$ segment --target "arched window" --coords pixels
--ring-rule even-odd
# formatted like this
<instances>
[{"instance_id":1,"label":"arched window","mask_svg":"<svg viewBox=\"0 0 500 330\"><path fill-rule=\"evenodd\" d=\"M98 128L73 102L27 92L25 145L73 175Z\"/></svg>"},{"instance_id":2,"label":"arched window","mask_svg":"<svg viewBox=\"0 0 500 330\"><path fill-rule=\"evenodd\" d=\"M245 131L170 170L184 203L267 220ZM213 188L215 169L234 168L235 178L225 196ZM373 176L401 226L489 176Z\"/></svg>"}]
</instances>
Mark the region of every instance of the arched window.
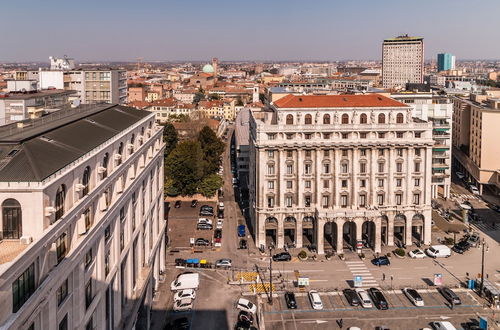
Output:
<instances>
[{"instance_id":1,"label":"arched window","mask_svg":"<svg viewBox=\"0 0 500 330\"><path fill-rule=\"evenodd\" d=\"M363 113L363 114L360 115L360 124L367 124L367 115Z\"/></svg>"},{"instance_id":2,"label":"arched window","mask_svg":"<svg viewBox=\"0 0 500 330\"><path fill-rule=\"evenodd\" d=\"M22 219L21 206L17 200L13 199L6 199L2 204L3 239L19 239L22 235Z\"/></svg>"},{"instance_id":3,"label":"arched window","mask_svg":"<svg viewBox=\"0 0 500 330\"><path fill-rule=\"evenodd\" d=\"M289 125L293 125L293 120L294 122L293 115L289 114L288 114L286 117L286 124Z\"/></svg>"},{"instance_id":4,"label":"arched window","mask_svg":"<svg viewBox=\"0 0 500 330\"><path fill-rule=\"evenodd\" d=\"M341 118L341 123L344 124L348 124L349 122L349 116L347 114L343 114Z\"/></svg>"},{"instance_id":5,"label":"arched window","mask_svg":"<svg viewBox=\"0 0 500 330\"><path fill-rule=\"evenodd\" d=\"M398 113L396 117L396 123L403 123L404 121L404 115L402 113Z\"/></svg>"},{"instance_id":6,"label":"arched window","mask_svg":"<svg viewBox=\"0 0 500 330\"><path fill-rule=\"evenodd\" d=\"M55 204L55 210L56 208L55 215L55 220L59 219L63 216L65 211L64 206L65 202L66 188L64 184L58 188L58 189L56 193Z\"/></svg>"},{"instance_id":7,"label":"arched window","mask_svg":"<svg viewBox=\"0 0 500 330\"><path fill-rule=\"evenodd\" d=\"M105 153L104 158L103 156L102 166L104 169L104 171L102 173L102 177L103 179L107 177L108 172L109 154L110 153Z\"/></svg>"},{"instance_id":8,"label":"arched window","mask_svg":"<svg viewBox=\"0 0 500 330\"><path fill-rule=\"evenodd\" d=\"M84 196L88 194L89 192L89 188L91 173L90 167L88 166L87 166L84 171L82 180L82 184L84 187L82 191L82 195Z\"/></svg>"},{"instance_id":9,"label":"arched window","mask_svg":"<svg viewBox=\"0 0 500 330\"><path fill-rule=\"evenodd\" d=\"M330 124L331 120L330 122L330 116L329 114L325 114L323 117L323 124Z\"/></svg>"},{"instance_id":10,"label":"arched window","mask_svg":"<svg viewBox=\"0 0 500 330\"><path fill-rule=\"evenodd\" d=\"M306 114L305 117L305 124L308 125L312 124L312 116L310 114Z\"/></svg>"},{"instance_id":11,"label":"arched window","mask_svg":"<svg viewBox=\"0 0 500 330\"><path fill-rule=\"evenodd\" d=\"M378 115L378 123L380 124L384 124L385 122L385 115L382 113Z\"/></svg>"},{"instance_id":12,"label":"arched window","mask_svg":"<svg viewBox=\"0 0 500 330\"><path fill-rule=\"evenodd\" d=\"M117 160L117 164L120 165L122 163L123 151L123 142L120 142L118 150L118 155L120 155Z\"/></svg>"}]
</instances>

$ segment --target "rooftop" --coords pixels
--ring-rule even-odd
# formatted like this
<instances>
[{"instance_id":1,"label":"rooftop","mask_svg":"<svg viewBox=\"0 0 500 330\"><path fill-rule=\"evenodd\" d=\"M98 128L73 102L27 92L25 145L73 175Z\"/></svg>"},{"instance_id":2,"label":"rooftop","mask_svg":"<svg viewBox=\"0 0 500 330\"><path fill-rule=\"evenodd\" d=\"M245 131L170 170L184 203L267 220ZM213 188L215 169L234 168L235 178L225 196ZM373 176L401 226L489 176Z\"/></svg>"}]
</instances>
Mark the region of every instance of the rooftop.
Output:
<instances>
[{"instance_id":1,"label":"rooftop","mask_svg":"<svg viewBox=\"0 0 500 330\"><path fill-rule=\"evenodd\" d=\"M406 104L399 102L387 97L377 94L357 95L294 95L290 94L274 102L275 107L280 108L349 108L372 107L408 107Z\"/></svg>"},{"instance_id":2,"label":"rooftop","mask_svg":"<svg viewBox=\"0 0 500 330\"><path fill-rule=\"evenodd\" d=\"M27 99L44 97L48 96L69 95L77 93L75 92L77 91L69 90L55 89L52 89L48 90L42 90L31 93L15 93L11 92L4 95L1 99L16 100L23 100Z\"/></svg>"},{"instance_id":3,"label":"rooftop","mask_svg":"<svg viewBox=\"0 0 500 330\"><path fill-rule=\"evenodd\" d=\"M405 41L423 41L424 38L423 37L411 36L406 35L403 35L392 38L384 39L384 42Z\"/></svg>"}]
</instances>

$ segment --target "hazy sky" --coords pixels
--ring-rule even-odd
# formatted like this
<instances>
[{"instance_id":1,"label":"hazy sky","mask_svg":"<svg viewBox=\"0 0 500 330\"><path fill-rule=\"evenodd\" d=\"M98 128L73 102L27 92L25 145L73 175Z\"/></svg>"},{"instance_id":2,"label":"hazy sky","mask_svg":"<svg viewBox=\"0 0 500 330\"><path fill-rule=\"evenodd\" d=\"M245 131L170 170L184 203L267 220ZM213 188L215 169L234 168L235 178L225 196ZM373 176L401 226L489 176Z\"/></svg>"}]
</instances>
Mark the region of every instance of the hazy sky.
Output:
<instances>
[{"instance_id":1,"label":"hazy sky","mask_svg":"<svg viewBox=\"0 0 500 330\"><path fill-rule=\"evenodd\" d=\"M107 60L135 60L138 56L148 60L207 60L215 56L222 60L286 60L303 59L332 60L355 59L380 59L382 39L405 33L425 37L425 57L429 59L444 51L455 54L458 59L500 59L500 0L326 0L255 0L249 1L231 0L17 0L1 1L0 62L41 60L48 61L48 56L69 55L78 61Z\"/></svg>"}]
</instances>

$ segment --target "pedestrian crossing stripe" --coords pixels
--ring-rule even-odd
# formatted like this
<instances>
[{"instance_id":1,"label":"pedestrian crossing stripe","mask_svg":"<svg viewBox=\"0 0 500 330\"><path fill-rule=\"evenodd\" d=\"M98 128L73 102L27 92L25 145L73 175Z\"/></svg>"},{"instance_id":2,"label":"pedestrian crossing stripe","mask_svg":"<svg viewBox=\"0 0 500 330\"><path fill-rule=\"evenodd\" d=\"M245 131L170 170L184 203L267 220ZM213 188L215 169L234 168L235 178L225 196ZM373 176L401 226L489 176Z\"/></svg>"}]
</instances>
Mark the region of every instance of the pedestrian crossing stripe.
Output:
<instances>
[{"instance_id":1,"label":"pedestrian crossing stripe","mask_svg":"<svg viewBox=\"0 0 500 330\"><path fill-rule=\"evenodd\" d=\"M237 272L235 276L235 280L238 281L244 280L245 281L252 282L256 281L258 273L256 272Z\"/></svg>"},{"instance_id":2,"label":"pedestrian crossing stripe","mask_svg":"<svg viewBox=\"0 0 500 330\"><path fill-rule=\"evenodd\" d=\"M253 293L253 292L260 293L264 293L269 292L270 283L259 283L255 284L250 284L249 287L249 291ZM272 288L273 293L275 290L275 286L273 283Z\"/></svg>"}]
</instances>

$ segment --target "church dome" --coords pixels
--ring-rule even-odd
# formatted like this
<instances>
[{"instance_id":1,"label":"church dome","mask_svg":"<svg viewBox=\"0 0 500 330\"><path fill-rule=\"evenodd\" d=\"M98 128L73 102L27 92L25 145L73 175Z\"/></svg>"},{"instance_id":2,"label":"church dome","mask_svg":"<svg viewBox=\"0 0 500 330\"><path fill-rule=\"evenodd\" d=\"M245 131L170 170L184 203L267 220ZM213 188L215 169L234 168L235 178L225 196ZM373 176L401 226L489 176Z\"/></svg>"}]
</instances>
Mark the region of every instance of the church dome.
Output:
<instances>
[{"instance_id":1,"label":"church dome","mask_svg":"<svg viewBox=\"0 0 500 330\"><path fill-rule=\"evenodd\" d=\"M202 71L205 73L214 73L214 67L210 64L206 64L205 66L204 64Z\"/></svg>"}]
</instances>

